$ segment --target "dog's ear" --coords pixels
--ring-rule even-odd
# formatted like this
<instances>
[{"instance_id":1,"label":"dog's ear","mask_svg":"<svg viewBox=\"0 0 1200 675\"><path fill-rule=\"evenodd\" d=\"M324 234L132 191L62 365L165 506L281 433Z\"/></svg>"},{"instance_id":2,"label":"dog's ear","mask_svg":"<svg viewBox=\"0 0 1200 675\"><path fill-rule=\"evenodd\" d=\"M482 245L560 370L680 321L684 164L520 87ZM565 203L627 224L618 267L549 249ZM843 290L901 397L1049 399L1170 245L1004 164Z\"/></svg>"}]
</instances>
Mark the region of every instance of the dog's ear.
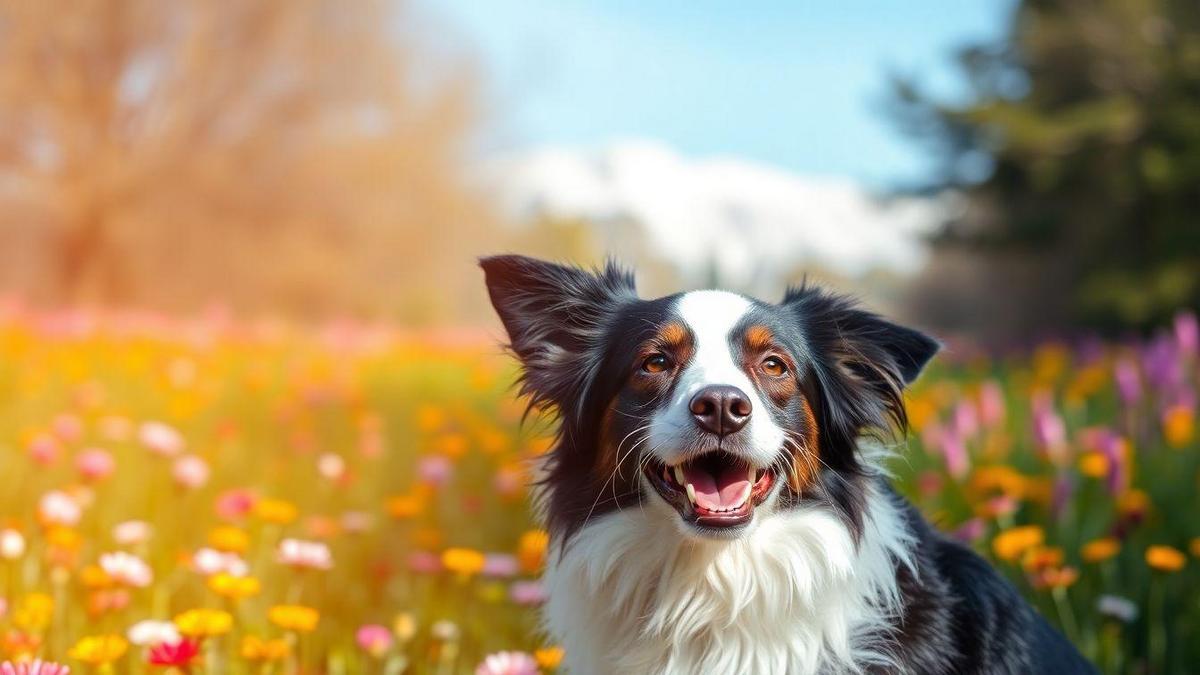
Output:
<instances>
[{"instance_id":1,"label":"dog's ear","mask_svg":"<svg viewBox=\"0 0 1200 675\"><path fill-rule=\"evenodd\" d=\"M936 340L916 330L898 325L857 307L853 301L809 286L789 289L782 304L794 314L811 355L813 378L818 389L823 418L822 433L843 447L851 447L861 434L871 432L886 432L894 428L902 431L908 426L903 397L903 389L914 380L941 346Z\"/></svg>"},{"instance_id":2,"label":"dog's ear","mask_svg":"<svg viewBox=\"0 0 1200 675\"><path fill-rule=\"evenodd\" d=\"M554 406L561 411L578 403L597 367L606 327L617 305L637 298L633 276L610 261L603 270L593 272L516 255L503 255L480 259L490 298L508 334L511 348L523 364L522 393L530 395L530 407Z\"/></svg>"}]
</instances>

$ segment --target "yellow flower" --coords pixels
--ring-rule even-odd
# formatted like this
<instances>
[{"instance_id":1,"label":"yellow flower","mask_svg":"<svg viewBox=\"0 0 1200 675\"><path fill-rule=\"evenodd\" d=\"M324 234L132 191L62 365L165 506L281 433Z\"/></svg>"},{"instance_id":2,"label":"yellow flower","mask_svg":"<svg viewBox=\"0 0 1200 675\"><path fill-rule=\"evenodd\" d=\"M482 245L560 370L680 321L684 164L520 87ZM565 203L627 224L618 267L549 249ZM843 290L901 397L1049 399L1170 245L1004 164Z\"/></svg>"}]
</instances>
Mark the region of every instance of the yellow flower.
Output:
<instances>
[{"instance_id":1,"label":"yellow flower","mask_svg":"<svg viewBox=\"0 0 1200 675\"><path fill-rule=\"evenodd\" d=\"M529 530L520 537L518 544L517 556L522 569L528 573L535 573L540 571L544 564L549 541L548 534L543 530Z\"/></svg>"},{"instance_id":2,"label":"yellow flower","mask_svg":"<svg viewBox=\"0 0 1200 675\"><path fill-rule=\"evenodd\" d=\"M409 641L415 636L417 629L417 623L415 618L410 612L401 612L394 617L392 626L393 632L397 639L402 643Z\"/></svg>"},{"instance_id":3,"label":"yellow flower","mask_svg":"<svg viewBox=\"0 0 1200 675\"><path fill-rule=\"evenodd\" d=\"M1096 563L1107 560L1117 555L1120 549L1120 544L1118 540L1112 537L1103 537L1088 542L1081 548L1081 557L1085 562Z\"/></svg>"},{"instance_id":4,"label":"yellow flower","mask_svg":"<svg viewBox=\"0 0 1200 675\"><path fill-rule=\"evenodd\" d=\"M19 627L28 631L39 632L43 630L49 625L54 613L54 601L50 595L43 593L32 593L24 597L14 612L13 621Z\"/></svg>"},{"instance_id":5,"label":"yellow flower","mask_svg":"<svg viewBox=\"0 0 1200 675\"><path fill-rule=\"evenodd\" d=\"M550 670L558 668L561 663L565 653L563 648L558 646L546 647L535 650L534 655L536 661L540 667Z\"/></svg>"},{"instance_id":6,"label":"yellow flower","mask_svg":"<svg viewBox=\"0 0 1200 675\"><path fill-rule=\"evenodd\" d=\"M71 658L92 666L99 666L109 664L124 655L129 645L124 638L115 634L85 637L81 639L67 652Z\"/></svg>"},{"instance_id":7,"label":"yellow flower","mask_svg":"<svg viewBox=\"0 0 1200 675\"><path fill-rule=\"evenodd\" d=\"M485 564L485 557L483 553L472 549L464 548L449 548L444 551L441 558L443 566L448 570L464 576L468 576L480 572Z\"/></svg>"},{"instance_id":8,"label":"yellow flower","mask_svg":"<svg viewBox=\"0 0 1200 675\"><path fill-rule=\"evenodd\" d=\"M1039 526L1030 525L1011 528L998 534L993 541L993 550L997 557L1003 560L1011 562L1018 558L1029 549L1041 545L1044 540L1044 532Z\"/></svg>"},{"instance_id":9,"label":"yellow flower","mask_svg":"<svg viewBox=\"0 0 1200 675\"><path fill-rule=\"evenodd\" d=\"M316 609L298 605L279 605L269 608L268 617L271 622L283 629L298 632L310 632L315 629L320 617L319 613Z\"/></svg>"},{"instance_id":10,"label":"yellow flower","mask_svg":"<svg viewBox=\"0 0 1200 675\"><path fill-rule=\"evenodd\" d=\"M181 634L190 637L201 638L218 636L227 633L232 629L233 619L232 615L225 611L205 608L197 608L185 612L175 617L174 622Z\"/></svg>"},{"instance_id":11,"label":"yellow flower","mask_svg":"<svg viewBox=\"0 0 1200 675\"><path fill-rule=\"evenodd\" d=\"M1078 465L1080 473L1091 478L1101 479L1107 476L1109 471L1109 462L1107 457L1103 453L1092 451L1081 455L1079 459Z\"/></svg>"},{"instance_id":12,"label":"yellow flower","mask_svg":"<svg viewBox=\"0 0 1200 675\"><path fill-rule=\"evenodd\" d=\"M1163 435L1169 446L1177 448L1186 445L1193 439L1195 432L1195 415L1191 408L1181 405L1175 405L1164 413L1162 422L1163 428Z\"/></svg>"},{"instance_id":13,"label":"yellow flower","mask_svg":"<svg viewBox=\"0 0 1200 675\"><path fill-rule=\"evenodd\" d=\"M1186 563L1186 558L1183 553L1174 547L1163 545L1149 546L1145 553L1146 563L1155 570L1166 572L1175 572L1181 570Z\"/></svg>"},{"instance_id":14,"label":"yellow flower","mask_svg":"<svg viewBox=\"0 0 1200 675\"><path fill-rule=\"evenodd\" d=\"M97 565L88 565L81 570L80 575L80 582L87 588L93 589L106 587L111 584L111 580L106 572L102 568Z\"/></svg>"},{"instance_id":15,"label":"yellow flower","mask_svg":"<svg viewBox=\"0 0 1200 675\"><path fill-rule=\"evenodd\" d=\"M271 639L265 640L253 635L247 635L241 640L240 653L243 659L250 661L266 663L283 661L290 653L290 645L285 639Z\"/></svg>"},{"instance_id":16,"label":"yellow flower","mask_svg":"<svg viewBox=\"0 0 1200 675\"><path fill-rule=\"evenodd\" d=\"M242 554L247 550L250 542L249 537L243 530L232 526L219 526L209 531L208 542L214 549L225 552Z\"/></svg>"},{"instance_id":17,"label":"yellow flower","mask_svg":"<svg viewBox=\"0 0 1200 675\"><path fill-rule=\"evenodd\" d=\"M235 600L256 596L261 590L261 585L258 579L254 577L240 577L224 573L220 573L209 578L207 584L212 591L223 597Z\"/></svg>"},{"instance_id":18,"label":"yellow flower","mask_svg":"<svg viewBox=\"0 0 1200 675\"><path fill-rule=\"evenodd\" d=\"M256 503L254 509L257 516L266 522L283 525L292 522L297 517L298 513L296 506L289 502L284 500L272 499L262 499Z\"/></svg>"},{"instance_id":19,"label":"yellow flower","mask_svg":"<svg viewBox=\"0 0 1200 675\"><path fill-rule=\"evenodd\" d=\"M980 500L999 495L1020 499L1026 495L1028 484L1026 477L1011 467L1000 465L978 467L972 474L969 484L969 491L974 499Z\"/></svg>"}]
</instances>

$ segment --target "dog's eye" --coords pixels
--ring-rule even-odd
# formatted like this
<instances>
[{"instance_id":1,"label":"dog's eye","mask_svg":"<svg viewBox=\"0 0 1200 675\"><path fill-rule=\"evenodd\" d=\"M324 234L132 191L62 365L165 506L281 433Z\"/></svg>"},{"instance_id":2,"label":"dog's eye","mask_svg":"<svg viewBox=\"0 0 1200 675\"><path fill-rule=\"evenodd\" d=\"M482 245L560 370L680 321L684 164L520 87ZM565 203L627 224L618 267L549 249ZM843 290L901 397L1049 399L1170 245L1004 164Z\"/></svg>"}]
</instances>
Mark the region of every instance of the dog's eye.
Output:
<instances>
[{"instance_id":1,"label":"dog's eye","mask_svg":"<svg viewBox=\"0 0 1200 675\"><path fill-rule=\"evenodd\" d=\"M667 370L670 366L670 361L667 356L661 353L655 353L646 358L642 364L642 371L649 373L659 373Z\"/></svg>"},{"instance_id":2,"label":"dog's eye","mask_svg":"<svg viewBox=\"0 0 1200 675\"><path fill-rule=\"evenodd\" d=\"M777 357L767 357L762 363L761 366L762 371L769 376L778 377L783 375L787 372L787 368L783 361Z\"/></svg>"}]
</instances>

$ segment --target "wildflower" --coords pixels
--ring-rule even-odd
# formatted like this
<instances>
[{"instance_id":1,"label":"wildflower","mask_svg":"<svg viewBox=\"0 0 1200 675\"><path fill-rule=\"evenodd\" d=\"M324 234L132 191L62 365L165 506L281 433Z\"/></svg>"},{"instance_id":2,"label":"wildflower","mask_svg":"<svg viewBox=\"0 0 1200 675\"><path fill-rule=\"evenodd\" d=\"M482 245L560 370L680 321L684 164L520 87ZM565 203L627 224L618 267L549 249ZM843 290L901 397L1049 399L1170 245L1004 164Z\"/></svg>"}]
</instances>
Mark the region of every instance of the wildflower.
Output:
<instances>
[{"instance_id":1,"label":"wildflower","mask_svg":"<svg viewBox=\"0 0 1200 675\"><path fill-rule=\"evenodd\" d=\"M538 665L535 659L525 652L507 651L502 651L487 656L475 671L476 675L539 675Z\"/></svg>"},{"instance_id":2,"label":"wildflower","mask_svg":"<svg viewBox=\"0 0 1200 675\"><path fill-rule=\"evenodd\" d=\"M72 527L78 523L82 514L82 509L78 502L64 492L55 490L43 495L38 504L38 514L42 523L46 525L54 525Z\"/></svg>"},{"instance_id":3,"label":"wildflower","mask_svg":"<svg viewBox=\"0 0 1200 675\"><path fill-rule=\"evenodd\" d=\"M1105 594L1098 597L1096 603L1097 610L1101 615L1119 620L1124 623L1131 623L1136 620L1139 612L1136 604L1129 599L1118 596Z\"/></svg>"},{"instance_id":4,"label":"wildflower","mask_svg":"<svg viewBox=\"0 0 1200 675\"><path fill-rule=\"evenodd\" d=\"M128 649L128 644L124 638L115 634L108 634L104 635L83 637L67 652L71 658L92 666L104 666L122 657Z\"/></svg>"},{"instance_id":5,"label":"wildflower","mask_svg":"<svg viewBox=\"0 0 1200 675\"><path fill-rule=\"evenodd\" d=\"M548 534L543 530L530 530L521 535L518 544L517 556L524 571L530 573L539 572L544 565L546 553L549 542Z\"/></svg>"},{"instance_id":6,"label":"wildflower","mask_svg":"<svg viewBox=\"0 0 1200 675\"><path fill-rule=\"evenodd\" d=\"M138 435L139 441L149 450L155 454L166 457L172 457L182 452L185 446L185 440L180 432L166 423L155 421L149 421L143 423L139 428Z\"/></svg>"},{"instance_id":7,"label":"wildflower","mask_svg":"<svg viewBox=\"0 0 1200 675\"><path fill-rule=\"evenodd\" d=\"M40 659L36 659L31 662L16 662L6 661L0 664L0 675L69 675L69 667L52 662L45 662Z\"/></svg>"},{"instance_id":8,"label":"wildflower","mask_svg":"<svg viewBox=\"0 0 1200 675\"><path fill-rule=\"evenodd\" d=\"M1200 321L1193 312L1180 312L1174 318L1174 331L1176 342L1180 352L1185 355L1195 357L1200 353Z\"/></svg>"},{"instance_id":9,"label":"wildflower","mask_svg":"<svg viewBox=\"0 0 1200 675\"><path fill-rule=\"evenodd\" d=\"M1036 546L1027 550L1022 557L1022 566L1027 571L1035 571L1051 567L1056 567L1063 564L1064 554L1061 548L1057 547Z\"/></svg>"},{"instance_id":10,"label":"wildflower","mask_svg":"<svg viewBox=\"0 0 1200 675\"><path fill-rule=\"evenodd\" d=\"M197 573L208 576L224 573L234 576L243 576L248 573L248 566L239 556L233 553L228 553L205 547L196 551L191 560L192 567Z\"/></svg>"},{"instance_id":11,"label":"wildflower","mask_svg":"<svg viewBox=\"0 0 1200 675\"><path fill-rule=\"evenodd\" d=\"M401 612L394 617L392 624L392 632L401 643L407 642L415 636L417 629L417 622L414 616L408 612Z\"/></svg>"},{"instance_id":12,"label":"wildflower","mask_svg":"<svg viewBox=\"0 0 1200 675\"><path fill-rule=\"evenodd\" d=\"M218 636L227 633L232 629L233 617L227 612L219 610L202 608L187 611L175 617L174 622L180 633L185 636L196 638L202 638Z\"/></svg>"},{"instance_id":13,"label":"wildflower","mask_svg":"<svg viewBox=\"0 0 1200 675\"><path fill-rule=\"evenodd\" d=\"M454 622L447 620L440 620L431 625L430 630L431 634L435 639L446 642L452 642L457 640L460 635L459 627Z\"/></svg>"},{"instance_id":14,"label":"wildflower","mask_svg":"<svg viewBox=\"0 0 1200 675\"><path fill-rule=\"evenodd\" d=\"M395 496L389 499L386 506L388 512L393 518L402 519L411 518L421 514L425 507L425 497L417 492L412 494Z\"/></svg>"},{"instance_id":15,"label":"wildflower","mask_svg":"<svg viewBox=\"0 0 1200 675\"><path fill-rule=\"evenodd\" d=\"M1095 563L1102 562L1116 556L1120 549L1120 544L1117 539L1110 537L1103 537L1088 542L1081 548L1081 557L1086 562Z\"/></svg>"},{"instance_id":16,"label":"wildflower","mask_svg":"<svg viewBox=\"0 0 1200 675\"><path fill-rule=\"evenodd\" d=\"M461 576L468 576L478 573L485 567L485 556L481 553L472 549L464 548L449 548L442 553L441 561L444 568Z\"/></svg>"},{"instance_id":17,"label":"wildflower","mask_svg":"<svg viewBox=\"0 0 1200 675\"><path fill-rule=\"evenodd\" d=\"M519 570L519 564L515 556L501 553L490 553L485 555L485 560L482 572L484 576L505 578L515 576Z\"/></svg>"},{"instance_id":18,"label":"wildflower","mask_svg":"<svg viewBox=\"0 0 1200 675\"><path fill-rule=\"evenodd\" d=\"M119 523L113 527L112 534L114 541L120 545L127 546L133 546L145 543L150 537L152 533L152 528L150 524L144 521L136 520L132 520Z\"/></svg>"},{"instance_id":19,"label":"wildflower","mask_svg":"<svg viewBox=\"0 0 1200 675\"><path fill-rule=\"evenodd\" d=\"M1080 455L1078 463L1078 467L1081 474L1090 478L1101 479L1108 477L1110 467L1107 456L1101 452L1091 451Z\"/></svg>"},{"instance_id":20,"label":"wildflower","mask_svg":"<svg viewBox=\"0 0 1200 675\"><path fill-rule=\"evenodd\" d=\"M244 553L248 548L250 543L249 536L241 529L231 526L219 526L209 531L208 542L213 549L229 553Z\"/></svg>"},{"instance_id":21,"label":"wildflower","mask_svg":"<svg viewBox=\"0 0 1200 675\"><path fill-rule=\"evenodd\" d=\"M407 562L409 569L420 574L433 574L441 571L442 567L441 559L437 555L427 551L414 551L408 555Z\"/></svg>"},{"instance_id":22,"label":"wildflower","mask_svg":"<svg viewBox=\"0 0 1200 675\"><path fill-rule=\"evenodd\" d=\"M543 668L551 670L558 668L562 661L565 653L563 648L559 646L554 646L550 647L545 647L535 650L534 655L536 662Z\"/></svg>"},{"instance_id":23,"label":"wildflower","mask_svg":"<svg viewBox=\"0 0 1200 675\"><path fill-rule=\"evenodd\" d=\"M356 641L359 647L375 658L379 658L390 649L393 643L393 637L390 631L383 626L375 624L368 624L359 628L356 634Z\"/></svg>"},{"instance_id":24,"label":"wildflower","mask_svg":"<svg viewBox=\"0 0 1200 675\"><path fill-rule=\"evenodd\" d=\"M137 556L124 552L119 551L112 553L107 553L100 556L99 564L109 578L116 583L139 588L149 586L153 579L153 573L147 564Z\"/></svg>"},{"instance_id":25,"label":"wildflower","mask_svg":"<svg viewBox=\"0 0 1200 675\"><path fill-rule=\"evenodd\" d=\"M46 593L30 593L19 602L13 614L13 622L19 627L34 632L40 632L48 626L53 616L55 606L52 598Z\"/></svg>"},{"instance_id":26,"label":"wildflower","mask_svg":"<svg viewBox=\"0 0 1200 675\"><path fill-rule=\"evenodd\" d=\"M218 516L226 520L239 520L243 518L253 510L257 499L253 492L245 489L232 489L221 494L216 498L214 507Z\"/></svg>"},{"instance_id":27,"label":"wildflower","mask_svg":"<svg viewBox=\"0 0 1200 675\"><path fill-rule=\"evenodd\" d=\"M287 524L295 520L298 514L297 508L289 502L276 499L262 499L255 504L254 511L259 518L269 523L282 525Z\"/></svg>"},{"instance_id":28,"label":"wildflower","mask_svg":"<svg viewBox=\"0 0 1200 675\"><path fill-rule=\"evenodd\" d=\"M1178 448L1187 445L1193 439L1195 432L1195 417L1194 410L1186 405L1179 404L1172 406L1165 411L1162 418L1163 436L1167 443L1172 447Z\"/></svg>"},{"instance_id":29,"label":"wildflower","mask_svg":"<svg viewBox=\"0 0 1200 675\"><path fill-rule=\"evenodd\" d=\"M0 647L5 655L19 662L31 661L41 648L42 640L38 635L17 630L9 630L0 635Z\"/></svg>"},{"instance_id":30,"label":"wildflower","mask_svg":"<svg viewBox=\"0 0 1200 675\"><path fill-rule=\"evenodd\" d=\"M334 453L322 453L317 460L317 465L318 473L324 478L330 481L337 481L343 478L346 473L346 465L345 461L341 456Z\"/></svg>"},{"instance_id":31,"label":"wildflower","mask_svg":"<svg viewBox=\"0 0 1200 675\"><path fill-rule=\"evenodd\" d=\"M208 465L201 457L194 455L186 455L175 460L172 466L172 475L176 483L182 487L189 489L197 489L203 486L208 480L210 473Z\"/></svg>"},{"instance_id":32,"label":"wildflower","mask_svg":"<svg viewBox=\"0 0 1200 675\"><path fill-rule=\"evenodd\" d=\"M1074 584L1079 578L1078 570L1069 566L1050 566L1037 571L1031 575L1031 581L1036 588L1050 589L1061 588L1066 588Z\"/></svg>"},{"instance_id":33,"label":"wildflower","mask_svg":"<svg viewBox=\"0 0 1200 675\"><path fill-rule=\"evenodd\" d=\"M420 481L428 485L437 486L445 485L451 477L453 470L453 465L448 457L436 454L423 456L417 463L417 475Z\"/></svg>"},{"instance_id":34,"label":"wildflower","mask_svg":"<svg viewBox=\"0 0 1200 675\"><path fill-rule=\"evenodd\" d=\"M1135 362L1127 358L1123 358L1116 361L1114 368L1114 376L1117 386L1118 393L1123 403L1128 406L1137 403L1142 394L1142 388L1141 375Z\"/></svg>"},{"instance_id":35,"label":"wildflower","mask_svg":"<svg viewBox=\"0 0 1200 675\"><path fill-rule=\"evenodd\" d=\"M519 605L538 605L545 602L547 596L543 586L539 581L516 581L510 587L509 592L509 596L512 601Z\"/></svg>"},{"instance_id":36,"label":"wildflower","mask_svg":"<svg viewBox=\"0 0 1200 675\"><path fill-rule=\"evenodd\" d=\"M348 533L360 533L368 531L372 528L374 519L372 514L361 511L347 511L341 515L341 525L344 531Z\"/></svg>"},{"instance_id":37,"label":"wildflower","mask_svg":"<svg viewBox=\"0 0 1200 675\"><path fill-rule=\"evenodd\" d=\"M213 592L223 597L233 600L239 600L255 596L261 591L261 584L257 578L246 576L236 576L226 573L219 573L208 578L207 585Z\"/></svg>"},{"instance_id":38,"label":"wildflower","mask_svg":"<svg viewBox=\"0 0 1200 675\"><path fill-rule=\"evenodd\" d=\"M327 545L321 542L315 542L289 538L281 540L277 550L277 558L279 562L300 569L310 569L327 570L331 568L333 563L330 551Z\"/></svg>"},{"instance_id":39,"label":"wildflower","mask_svg":"<svg viewBox=\"0 0 1200 675\"><path fill-rule=\"evenodd\" d=\"M128 630L126 636L131 644L142 646L151 646L164 643L175 643L180 641L182 637L175 624L169 621L151 620L143 620L132 625Z\"/></svg>"},{"instance_id":40,"label":"wildflower","mask_svg":"<svg viewBox=\"0 0 1200 675\"><path fill-rule=\"evenodd\" d=\"M105 450L97 448L82 451L76 458L76 468L85 481L97 482L109 477L115 470L116 464L111 454Z\"/></svg>"},{"instance_id":41,"label":"wildflower","mask_svg":"<svg viewBox=\"0 0 1200 675\"><path fill-rule=\"evenodd\" d=\"M53 465L58 459L62 450L60 443L57 438L49 434L37 434L30 439L27 445L27 451L31 459L38 464L45 466Z\"/></svg>"},{"instance_id":42,"label":"wildflower","mask_svg":"<svg viewBox=\"0 0 1200 675\"><path fill-rule=\"evenodd\" d=\"M1130 489L1118 497L1117 502L1117 510L1125 519L1137 521L1143 518L1149 509L1150 504L1149 497L1144 491L1136 489Z\"/></svg>"},{"instance_id":43,"label":"wildflower","mask_svg":"<svg viewBox=\"0 0 1200 675\"><path fill-rule=\"evenodd\" d=\"M1004 421L1006 410L1004 391L1000 385L994 380L989 380L980 385L979 396L979 416L983 425L990 428L998 426Z\"/></svg>"},{"instance_id":44,"label":"wildflower","mask_svg":"<svg viewBox=\"0 0 1200 675\"><path fill-rule=\"evenodd\" d=\"M511 497L518 494L525 484L525 477L523 472L520 467L509 464L500 467L495 474L493 481L493 489L500 497Z\"/></svg>"},{"instance_id":45,"label":"wildflower","mask_svg":"<svg viewBox=\"0 0 1200 675\"><path fill-rule=\"evenodd\" d=\"M997 557L1006 561L1014 561L1030 548L1041 545L1044 539L1044 532L1040 527L1032 525L1010 528L998 534L993 541L993 550Z\"/></svg>"},{"instance_id":46,"label":"wildflower","mask_svg":"<svg viewBox=\"0 0 1200 675\"><path fill-rule=\"evenodd\" d=\"M1163 545L1155 545L1147 548L1145 555L1146 563L1155 570L1166 572L1176 572L1182 569L1186 563L1186 558L1183 553L1174 547Z\"/></svg>"},{"instance_id":47,"label":"wildflower","mask_svg":"<svg viewBox=\"0 0 1200 675\"><path fill-rule=\"evenodd\" d=\"M0 558L7 560L15 560L20 558L24 555L26 548L25 538L20 531L10 528L6 528L0 531Z\"/></svg>"},{"instance_id":48,"label":"wildflower","mask_svg":"<svg viewBox=\"0 0 1200 675\"><path fill-rule=\"evenodd\" d=\"M298 632L310 632L316 628L320 616L317 610L309 607L298 605L275 605L268 610L268 619L277 626L283 629Z\"/></svg>"},{"instance_id":49,"label":"wildflower","mask_svg":"<svg viewBox=\"0 0 1200 675\"><path fill-rule=\"evenodd\" d=\"M175 642L161 642L151 647L147 654L147 662L152 665L185 667L194 662L200 654L200 643L193 639L182 639Z\"/></svg>"},{"instance_id":50,"label":"wildflower","mask_svg":"<svg viewBox=\"0 0 1200 675\"><path fill-rule=\"evenodd\" d=\"M285 659L290 652L290 644L284 639L263 639L253 635L247 635L242 639L239 650L242 658L252 662L267 663L279 662Z\"/></svg>"}]
</instances>

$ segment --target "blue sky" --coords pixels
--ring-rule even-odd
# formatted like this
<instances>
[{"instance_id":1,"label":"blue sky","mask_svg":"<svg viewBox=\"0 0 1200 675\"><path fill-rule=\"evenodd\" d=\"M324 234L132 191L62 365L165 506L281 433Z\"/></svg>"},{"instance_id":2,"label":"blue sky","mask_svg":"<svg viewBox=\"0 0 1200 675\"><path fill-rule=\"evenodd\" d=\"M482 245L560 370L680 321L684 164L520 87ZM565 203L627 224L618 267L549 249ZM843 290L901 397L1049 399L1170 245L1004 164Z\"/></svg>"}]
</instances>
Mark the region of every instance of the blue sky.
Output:
<instances>
[{"instance_id":1,"label":"blue sky","mask_svg":"<svg viewBox=\"0 0 1200 675\"><path fill-rule=\"evenodd\" d=\"M880 188L926 177L930 162L892 127L883 111L889 71L915 73L936 90L952 95L962 90L949 63L956 46L1002 34L1013 0L843 0L835 2L764 0L760 2L627 0L438 0L427 7L454 42L462 41L481 67L490 122L485 142L493 151L545 144L591 145L624 138L661 139L689 156L740 156L808 174L847 176Z\"/></svg>"}]
</instances>

